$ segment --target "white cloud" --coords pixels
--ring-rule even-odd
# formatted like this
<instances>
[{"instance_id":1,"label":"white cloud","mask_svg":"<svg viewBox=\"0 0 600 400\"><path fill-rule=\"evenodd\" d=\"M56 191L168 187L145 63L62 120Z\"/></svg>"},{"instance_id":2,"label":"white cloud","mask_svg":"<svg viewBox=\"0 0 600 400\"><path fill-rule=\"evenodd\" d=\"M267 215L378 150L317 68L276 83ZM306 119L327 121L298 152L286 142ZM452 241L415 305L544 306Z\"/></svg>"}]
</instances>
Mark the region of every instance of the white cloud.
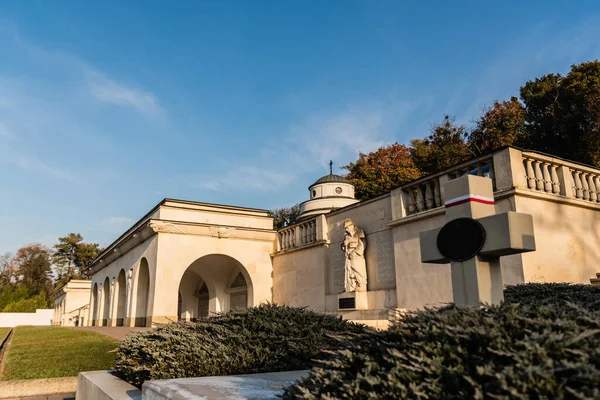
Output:
<instances>
[{"instance_id":1,"label":"white cloud","mask_svg":"<svg viewBox=\"0 0 600 400\"><path fill-rule=\"evenodd\" d=\"M91 80L89 83L91 93L93 97L100 101L110 103L115 105L132 107L144 114L149 115L155 115L162 114L163 111L154 95L150 92L135 89L128 87L106 78Z\"/></svg>"},{"instance_id":2,"label":"white cloud","mask_svg":"<svg viewBox=\"0 0 600 400\"><path fill-rule=\"evenodd\" d=\"M299 175L311 172L323 175L328 169L329 160L333 160L338 174L338 168L356 159L359 153L372 151L383 145L391 143L404 119L419 104L416 100L410 103L393 101L386 103L378 103L352 107L326 115L322 113L308 117L302 122L291 125L287 133L281 138L272 138L259 151L251 162L245 162L240 166L224 160L221 173L198 176L188 176L182 178L189 186L212 191L231 190L261 192L274 192L285 188L294 183Z\"/></svg>"}]
</instances>

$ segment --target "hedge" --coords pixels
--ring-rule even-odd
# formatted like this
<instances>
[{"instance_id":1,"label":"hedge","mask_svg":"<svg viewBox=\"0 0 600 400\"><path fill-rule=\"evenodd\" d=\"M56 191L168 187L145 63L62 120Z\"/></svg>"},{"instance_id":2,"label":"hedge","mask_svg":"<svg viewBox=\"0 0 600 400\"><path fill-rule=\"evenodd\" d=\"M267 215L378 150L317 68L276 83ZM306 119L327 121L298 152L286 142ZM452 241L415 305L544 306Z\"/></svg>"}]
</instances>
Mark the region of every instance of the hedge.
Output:
<instances>
[{"instance_id":1,"label":"hedge","mask_svg":"<svg viewBox=\"0 0 600 400\"><path fill-rule=\"evenodd\" d=\"M410 314L385 332L370 332L350 338L340 338L337 348L315 366L307 377L286 390L283 397L287 399L361 399L366 398L389 399L528 399L532 398L567 399L600 398L600 312L598 308L600 292L591 286L558 284L527 284L506 289L506 301L503 305L478 309L449 306L439 309L430 309Z\"/></svg>"},{"instance_id":2,"label":"hedge","mask_svg":"<svg viewBox=\"0 0 600 400\"><path fill-rule=\"evenodd\" d=\"M265 304L260 306L201 319L197 322L186 322L163 325L152 330L132 334L123 341L117 351L116 364L116 374L123 379L139 387L145 380L268 372L307 369L314 365L313 359L325 356L324 351L333 350L339 341L330 336L351 333L363 333L369 331L367 327L342 320L339 316L326 315L300 308Z\"/></svg>"}]
</instances>

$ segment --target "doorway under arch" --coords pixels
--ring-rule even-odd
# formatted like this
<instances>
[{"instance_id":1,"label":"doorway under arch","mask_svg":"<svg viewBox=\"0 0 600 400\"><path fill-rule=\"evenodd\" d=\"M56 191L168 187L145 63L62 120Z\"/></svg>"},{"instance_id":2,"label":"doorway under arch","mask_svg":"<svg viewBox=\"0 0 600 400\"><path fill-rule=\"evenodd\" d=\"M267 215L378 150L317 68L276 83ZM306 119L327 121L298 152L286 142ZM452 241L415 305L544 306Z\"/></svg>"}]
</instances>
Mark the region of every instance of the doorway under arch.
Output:
<instances>
[{"instance_id":1,"label":"doorway under arch","mask_svg":"<svg viewBox=\"0 0 600 400\"><path fill-rule=\"evenodd\" d=\"M115 288L117 305L116 306L116 326L123 326L125 317L126 309L126 282L125 271L122 269L119 274L116 282L117 287Z\"/></svg>"},{"instance_id":2,"label":"doorway under arch","mask_svg":"<svg viewBox=\"0 0 600 400\"><path fill-rule=\"evenodd\" d=\"M252 284L249 274L241 263L232 257L221 254L212 254L200 258L193 262L185 271L180 281L178 296L182 296L179 302L178 319L188 321L216 313L239 308L244 308L252 305Z\"/></svg>"},{"instance_id":3,"label":"doorway under arch","mask_svg":"<svg viewBox=\"0 0 600 400\"><path fill-rule=\"evenodd\" d=\"M145 327L147 323L148 305L148 301L150 286L150 279L148 263L146 258L142 258L140 262L137 279L136 305L134 326L139 327Z\"/></svg>"},{"instance_id":4,"label":"doorway under arch","mask_svg":"<svg viewBox=\"0 0 600 400\"><path fill-rule=\"evenodd\" d=\"M102 326L108 326L108 322L110 318L110 282L108 277L106 277L106 278L103 285L103 307Z\"/></svg>"},{"instance_id":5,"label":"doorway under arch","mask_svg":"<svg viewBox=\"0 0 600 400\"><path fill-rule=\"evenodd\" d=\"M98 284L94 283L92 291L92 326L96 326L98 325L99 309L98 288Z\"/></svg>"}]
</instances>

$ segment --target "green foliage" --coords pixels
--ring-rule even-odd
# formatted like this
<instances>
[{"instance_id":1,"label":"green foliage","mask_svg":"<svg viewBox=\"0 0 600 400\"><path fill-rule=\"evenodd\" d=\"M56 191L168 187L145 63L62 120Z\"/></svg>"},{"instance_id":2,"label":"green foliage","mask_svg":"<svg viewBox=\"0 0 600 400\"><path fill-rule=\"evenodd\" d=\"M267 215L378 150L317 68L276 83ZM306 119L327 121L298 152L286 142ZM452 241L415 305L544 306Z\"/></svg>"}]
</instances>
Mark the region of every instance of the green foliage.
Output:
<instances>
[{"instance_id":1,"label":"green foliage","mask_svg":"<svg viewBox=\"0 0 600 400\"><path fill-rule=\"evenodd\" d=\"M59 238L59 243L54 246L54 252L52 256L52 261L55 267L59 284L68 282L72 278L76 279L87 278L87 270L94 259L102 250L97 243L83 243L83 237L78 233L71 233L66 236Z\"/></svg>"},{"instance_id":2,"label":"green foliage","mask_svg":"<svg viewBox=\"0 0 600 400\"><path fill-rule=\"evenodd\" d=\"M4 307L3 312L25 312L29 313L34 312L38 309L44 309L51 308L50 304L46 296L42 292L36 296L28 298L23 298L17 301L11 302Z\"/></svg>"},{"instance_id":3,"label":"green foliage","mask_svg":"<svg viewBox=\"0 0 600 400\"><path fill-rule=\"evenodd\" d=\"M434 173L447 168L471 158L473 154L463 139L467 134L467 128L463 125L456 125L454 122L456 118L446 115L442 123L432 126L430 134L424 139L415 139L411 141L411 152L414 163L420 170L428 174Z\"/></svg>"},{"instance_id":4,"label":"green foliage","mask_svg":"<svg viewBox=\"0 0 600 400\"><path fill-rule=\"evenodd\" d=\"M565 76L558 74L550 74L526 83L520 90L521 97L527 112L528 135L527 142L528 147L555 155L600 167L600 60L572 66L571 71Z\"/></svg>"},{"instance_id":5,"label":"green foliage","mask_svg":"<svg viewBox=\"0 0 600 400\"><path fill-rule=\"evenodd\" d=\"M419 178L422 176L422 172L417 168L411 157L410 151L406 146L396 143L389 146L381 147L376 151L366 154L360 153L358 160L343 167L345 169L349 171L347 178L355 188L355 195L357 199L363 200L375 197L388 192L392 189Z\"/></svg>"},{"instance_id":6,"label":"green foliage","mask_svg":"<svg viewBox=\"0 0 600 400\"><path fill-rule=\"evenodd\" d=\"M369 328L345 321L336 316L325 315L303 309L267 304L202 319L197 322L168 324L149 331L129 335L118 349L115 368L118 376L139 387L145 380L200 376L240 374L305 369L313 365L313 359L324 356L324 351L332 349L336 341L329 334L358 333L365 332Z\"/></svg>"},{"instance_id":7,"label":"green foliage","mask_svg":"<svg viewBox=\"0 0 600 400\"><path fill-rule=\"evenodd\" d=\"M295 224L298 217L300 213L300 208L299 203L289 208L283 208L270 210L268 213L269 216L273 218L274 229L277 230L287 226Z\"/></svg>"},{"instance_id":8,"label":"green foliage","mask_svg":"<svg viewBox=\"0 0 600 400\"><path fill-rule=\"evenodd\" d=\"M16 285L8 284L0 287L0 311L3 311L7 305L11 303L15 303L23 299L26 299L30 297L29 293L30 291L25 284L20 284Z\"/></svg>"},{"instance_id":9,"label":"green foliage","mask_svg":"<svg viewBox=\"0 0 600 400\"><path fill-rule=\"evenodd\" d=\"M367 398L390 399L519 399L542 398L551 399L600 398L600 295L599 288L581 285L554 285L528 284L507 289L505 303L500 306L480 308L458 308L452 305L441 309L420 311L408 315L387 331L366 333L350 339L341 337L337 350L333 351L312 370L309 376L286 390L284 399L344 399Z\"/></svg>"},{"instance_id":10,"label":"green foliage","mask_svg":"<svg viewBox=\"0 0 600 400\"><path fill-rule=\"evenodd\" d=\"M511 145L520 146L524 146L527 135L526 116L526 110L517 97L512 97L509 101L495 102L493 106L485 110L484 114L476 121L476 126L467 135L467 144L474 154L481 155L491 152L502 147Z\"/></svg>"}]
</instances>

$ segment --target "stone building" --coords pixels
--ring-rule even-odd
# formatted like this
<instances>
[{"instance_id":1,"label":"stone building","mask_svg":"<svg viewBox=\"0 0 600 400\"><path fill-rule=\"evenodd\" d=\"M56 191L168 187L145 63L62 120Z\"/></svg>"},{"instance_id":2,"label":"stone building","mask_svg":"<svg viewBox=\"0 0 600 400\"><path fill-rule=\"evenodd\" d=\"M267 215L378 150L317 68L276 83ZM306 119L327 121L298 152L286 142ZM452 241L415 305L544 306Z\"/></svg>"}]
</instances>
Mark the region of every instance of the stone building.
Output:
<instances>
[{"instance_id":1,"label":"stone building","mask_svg":"<svg viewBox=\"0 0 600 400\"><path fill-rule=\"evenodd\" d=\"M495 212L517 211L533 215L537 251L503 257L501 263L504 283L537 282L564 282L587 283L599 272L600 206L600 170L536 152L506 148L402 186L372 200L357 202L354 198L354 188L342 177L331 174L321 178L309 187L309 200L301 204L302 213L297 224L275 231L266 210L166 199L161 202L106 249L93 263L89 324L114 326L144 326L178 320L190 320L211 313L259 304L268 301L295 306L306 306L317 311L341 314L346 318L379 326L387 324L390 310L418 308L453 301L449 265L421 263L418 233L444 225L444 183L465 174L487 176L493 181ZM349 259L356 260L366 269L365 285L349 296L347 289Z\"/></svg>"},{"instance_id":2,"label":"stone building","mask_svg":"<svg viewBox=\"0 0 600 400\"><path fill-rule=\"evenodd\" d=\"M64 285L56 290L51 297L54 302L54 311L52 321L52 325L63 326L83 326L87 324L89 319L89 304L91 284L91 280L78 280L72 279Z\"/></svg>"}]
</instances>

